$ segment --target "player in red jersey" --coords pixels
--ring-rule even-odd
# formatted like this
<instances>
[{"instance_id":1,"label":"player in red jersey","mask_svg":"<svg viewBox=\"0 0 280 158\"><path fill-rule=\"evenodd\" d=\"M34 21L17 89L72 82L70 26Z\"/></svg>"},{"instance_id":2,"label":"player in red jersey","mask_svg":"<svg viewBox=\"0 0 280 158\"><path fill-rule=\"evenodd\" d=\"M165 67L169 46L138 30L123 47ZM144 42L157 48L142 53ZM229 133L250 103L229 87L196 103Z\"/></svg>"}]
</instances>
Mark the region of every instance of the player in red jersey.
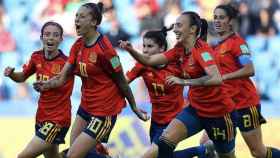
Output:
<instances>
[{"instance_id":1,"label":"player in red jersey","mask_svg":"<svg viewBox=\"0 0 280 158\"><path fill-rule=\"evenodd\" d=\"M183 73L181 73L179 64L178 65L176 62L157 66L152 67L141 65L143 64L138 63L126 74L128 83L139 77L142 77L148 90L150 98L152 105L152 109L150 131L150 140L153 146L155 146L150 149L155 149L156 147L154 143L157 142L164 129L165 129L170 122L182 109L184 104L183 91L183 86L176 85L170 86L165 83L166 77L170 75L179 76L183 76ZM154 30L148 31L144 34L143 39L143 53L149 55L157 54L162 53L167 50L167 42L166 38L167 32L173 28L171 26L168 30L165 26L162 30ZM156 153L156 150L150 150L144 155L148 155Z\"/></svg>"},{"instance_id":2,"label":"player in red jersey","mask_svg":"<svg viewBox=\"0 0 280 158\"><path fill-rule=\"evenodd\" d=\"M235 102L238 115L237 123L243 137L250 150L253 157L260 158L273 158L280 157L280 153L279 149L272 148L268 148L263 144L261 128L261 124L266 122L261 113L260 99L256 89L253 83L249 77L254 75L254 67L253 63L251 59L251 53L244 39L234 32L232 27L233 25L233 21L236 17L238 12L236 9L229 5L220 5L215 8L214 13L214 22L216 31L220 38L220 42L214 47L217 53L218 60L221 62L221 70L223 81L227 85L229 93L232 94L231 96Z\"/></svg>"},{"instance_id":3,"label":"player in red jersey","mask_svg":"<svg viewBox=\"0 0 280 158\"><path fill-rule=\"evenodd\" d=\"M38 82L34 84L35 88L42 91L62 85L64 82L68 80L68 76L73 72L82 78L82 95L81 102L71 133L70 141L71 145L67 154L67 158L78 158L85 157L88 152L99 142L107 142L110 134L115 124L118 115L126 104L125 99L127 99L132 109L139 118L143 120L148 120L147 116L144 112L137 108L133 95L125 79L119 59L108 38L97 31L97 27L101 23L102 17L102 13L103 3L84 3L79 9L76 14L75 22L77 34L81 37L72 46L69 59L56 79L45 82Z\"/></svg>"},{"instance_id":4,"label":"player in red jersey","mask_svg":"<svg viewBox=\"0 0 280 158\"><path fill-rule=\"evenodd\" d=\"M41 93L38 103L38 109L36 115L36 134L21 153L18 156L18 158L25 158L36 157L42 154L47 158L59 158L58 145L64 142L64 138L71 124L71 104L70 97L72 92L74 79L72 76L65 84L55 89L49 90ZM41 29L41 38L43 45L43 49L38 51L34 51L29 62L23 66L23 72L14 72L14 68L8 66L5 70L4 75L10 78L16 82L23 82L32 75L36 73L36 80L39 81L43 80L45 81L50 79L57 75L62 69L67 60L67 58L58 47L63 38L63 29L57 22L46 22Z\"/></svg>"},{"instance_id":5,"label":"player in red jersey","mask_svg":"<svg viewBox=\"0 0 280 158\"><path fill-rule=\"evenodd\" d=\"M222 86L222 79L215 60L213 51L206 43L201 40L207 33L207 21L200 19L199 15L193 12L183 12L177 19L175 25L174 30L178 42L174 48L162 54L157 54L149 56L144 54L139 53L133 50L127 42L121 42L120 47L125 49L136 59L142 64L152 66L164 64L177 61L181 64L183 71L187 73L190 77L190 79L181 79L174 76L168 76L167 83L171 85L176 84L190 86L189 93L189 97L190 105L184 109L181 113L177 115L176 119L173 119L161 136L159 142L157 143L158 149L158 158L172 158L175 147L179 142L197 133L203 129L205 129L212 140L218 153L221 158L231 158L235 157L234 151L235 143L235 121L234 103L224 90L224 86Z\"/></svg>"}]
</instances>

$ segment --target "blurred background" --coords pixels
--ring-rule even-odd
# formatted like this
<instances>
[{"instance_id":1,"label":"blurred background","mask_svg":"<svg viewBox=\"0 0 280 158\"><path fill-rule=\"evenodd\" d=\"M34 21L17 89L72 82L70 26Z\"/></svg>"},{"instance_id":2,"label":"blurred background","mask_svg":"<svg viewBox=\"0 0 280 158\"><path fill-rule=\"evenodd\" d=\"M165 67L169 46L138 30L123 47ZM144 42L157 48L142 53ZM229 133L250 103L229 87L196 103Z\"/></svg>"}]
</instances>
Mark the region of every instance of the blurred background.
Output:
<instances>
[{"instance_id":1,"label":"blurred background","mask_svg":"<svg viewBox=\"0 0 280 158\"><path fill-rule=\"evenodd\" d=\"M142 42L141 35L146 29L159 29L164 26L169 26L175 21L177 16L183 11L195 11L208 20L209 24L209 42L211 43L216 41L215 35L212 24L212 19L213 10L218 4L225 3L231 3L239 9L240 15L236 25L236 29L247 41L250 48L253 53L253 59L255 66L256 74L253 79L259 91L262 101L262 108L264 116L268 118L268 122L264 127L264 140L269 144L280 147L280 136L275 135L271 136L271 132L280 130L280 104L279 106L280 97L280 0L160 0L101 0L104 4L105 9L102 23L99 29L102 33L107 35L116 49L120 57L125 72L131 68L135 62L129 54L117 48L117 40L130 40L137 49L141 49ZM96 2L96 0L0 0L0 114L0 158L9 158L16 157L16 155L32 137L34 133L34 118L37 106L38 93L32 89L32 84L35 80L35 77L30 77L26 83L18 84L3 76L3 71L6 66L13 66L17 70L21 70L22 65L27 62L33 51L41 48L40 33L41 26L48 20L53 20L59 23L63 26L65 32L63 41L60 48L68 55L71 46L77 37L75 33L74 22L75 13L82 4L88 2ZM126 158L135 157L143 152L143 149L149 145L148 130L149 123L143 123L137 120L129 108L125 108L113 132L109 146L113 154L119 154ZM151 109L146 89L141 79L132 82L131 87L139 105L148 111ZM79 78L76 78L72 99L73 107L72 111L74 117L80 101L80 90L81 82ZM238 138L237 148L236 152L244 157L250 157L242 139ZM197 145L199 136L196 136L182 145L180 147ZM173 33L169 31L168 38L170 47L174 44L175 38ZM187 94L187 88L184 93Z\"/></svg>"}]
</instances>

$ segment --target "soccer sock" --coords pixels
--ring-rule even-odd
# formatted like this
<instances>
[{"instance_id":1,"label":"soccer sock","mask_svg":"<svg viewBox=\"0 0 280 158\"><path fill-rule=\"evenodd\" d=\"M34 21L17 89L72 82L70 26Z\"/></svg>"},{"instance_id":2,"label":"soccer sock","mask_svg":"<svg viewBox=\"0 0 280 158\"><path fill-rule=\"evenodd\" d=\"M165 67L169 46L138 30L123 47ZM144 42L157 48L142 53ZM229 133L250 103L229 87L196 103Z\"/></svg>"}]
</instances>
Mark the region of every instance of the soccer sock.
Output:
<instances>
[{"instance_id":1,"label":"soccer sock","mask_svg":"<svg viewBox=\"0 0 280 158\"><path fill-rule=\"evenodd\" d=\"M193 147L178 151L175 151L173 157L176 158L183 158L181 157L187 158L191 158L195 156L198 156L200 158L206 158L205 154L206 148L204 145L200 145L200 146Z\"/></svg>"},{"instance_id":2,"label":"soccer sock","mask_svg":"<svg viewBox=\"0 0 280 158\"><path fill-rule=\"evenodd\" d=\"M267 151L266 158L280 158L280 150L275 148L269 147L267 147Z\"/></svg>"},{"instance_id":3,"label":"soccer sock","mask_svg":"<svg viewBox=\"0 0 280 158\"><path fill-rule=\"evenodd\" d=\"M170 141L163 137L160 137L160 139L157 145L158 145L158 157L156 158L173 158L173 150L174 152L176 145L175 147L174 143L170 142Z\"/></svg>"}]
</instances>

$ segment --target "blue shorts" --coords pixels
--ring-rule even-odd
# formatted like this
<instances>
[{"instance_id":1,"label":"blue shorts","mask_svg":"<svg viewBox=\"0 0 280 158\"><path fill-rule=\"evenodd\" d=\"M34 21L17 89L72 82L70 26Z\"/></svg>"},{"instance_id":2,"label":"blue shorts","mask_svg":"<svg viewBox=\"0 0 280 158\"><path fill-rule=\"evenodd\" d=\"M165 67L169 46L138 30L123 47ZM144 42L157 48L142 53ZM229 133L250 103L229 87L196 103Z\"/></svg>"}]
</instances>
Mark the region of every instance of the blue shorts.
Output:
<instances>
[{"instance_id":1,"label":"blue shorts","mask_svg":"<svg viewBox=\"0 0 280 158\"><path fill-rule=\"evenodd\" d=\"M153 121L151 121L150 130L149 135L150 133L150 140L152 144L153 142L157 144L159 140L159 138L162 134L164 130L169 125L167 124L162 125L157 123L156 123Z\"/></svg>"},{"instance_id":2,"label":"blue shorts","mask_svg":"<svg viewBox=\"0 0 280 158\"><path fill-rule=\"evenodd\" d=\"M88 123L86 128L85 128L83 132L87 133L89 135L97 141L100 142L107 143L111 132L115 124L117 117L117 115L113 116L94 116L90 114L80 107L79 108L77 114L78 115L81 117Z\"/></svg>"},{"instance_id":3,"label":"blue shorts","mask_svg":"<svg viewBox=\"0 0 280 158\"><path fill-rule=\"evenodd\" d=\"M234 150L235 146L236 124L233 122L236 122L236 112L233 112L222 117L214 118L207 118L199 116L198 116L196 111L193 107L189 106L185 108L184 108L182 112L177 115L176 119L180 120L186 126L188 135L186 136L189 137L199 132L204 129L205 129L209 137L213 142L218 153L228 153Z\"/></svg>"},{"instance_id":4,"label":"blue shorts","mask_svg":"<svg viewBox=\"0 0 280 158\"><path fill-rule=\"evenodd\" d=\"M50 144L64 144L65 142L65 137L69 128L70 127L62 127L54 123L47 121L42 123L37 123L35 126L35 132L36 136L37 136L46 142Z\"/></svg>"},{"instance_id":5,"label":"blue shorts","mask_svg":"<svg viewBox=\"0 0 280 158\"><path fill-rule=\"evenodd\" d=\"M243 132L247 132L257 128L262 124L267 122L266 121L262 115L261 112L261 106L259 105L257 106L252 106L247 108L239 109L237 111L237 126L238 126L240 131Z\"/></svg>"}]
</instances>

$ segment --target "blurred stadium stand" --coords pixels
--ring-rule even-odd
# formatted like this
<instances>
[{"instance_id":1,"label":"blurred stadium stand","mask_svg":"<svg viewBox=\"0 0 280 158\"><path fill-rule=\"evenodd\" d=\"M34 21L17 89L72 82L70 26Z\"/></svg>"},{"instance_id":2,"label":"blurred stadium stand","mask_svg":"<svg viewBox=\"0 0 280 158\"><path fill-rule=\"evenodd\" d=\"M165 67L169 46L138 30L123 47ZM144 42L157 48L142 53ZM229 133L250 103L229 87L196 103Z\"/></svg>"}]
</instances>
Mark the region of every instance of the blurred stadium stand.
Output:
<instances>
[{"instance_id":1,"label":"blurred stadium stand","mask_svg":"<svg viewBox=\"0 0 280 158\"><path fill-rule=\"evenodd\" d=\"M102 24L99 29L103 33L109 36L112 40L114 46L118 46L116 42L120 39L129 39L137 48L141 49L141 33L147 29L157 29L165 25L170 25L180 13L181 11L188 10L197 11L201 16L206 18L211 23L213 8L218 4L231 2L240 10L240 18L238 21L237 28L241 35L246 38L249 46L253 53L253 57L256 69L256 74L254 80L258 88L263 101L273 108L280 108L276 103L280 100L280 64L279 60L280 54L280 37L279 33L280 25L280 9L278 0L236 0L234 1L226 0L128 0L99 0L104 2L105 10ZM0 70L2 73L6 66L14 66L19 71L22 65L30 58L31 53L41 47L40 38L40 29L43 23L48 20L53 20L61 23L64 28L65 34L61 48L68 56L71 45L76 39L74 25L74 16L76 11L80 5L86 2L97 2L94 0L0 0ZM0 80L0 115L23 115L34 112L38 95L32 88L33 76L25 83L19 84L15 83L1 75ZM139 80L131 85L137 100L145 105L148 100L146 91L142 82ZM125 71L132 67L134 61L127 53L117 49L124 67ZM75 84L75 88L72 97L74 109L79 105L80 95L80 81L77 77ZM209 30L209 40L215 40L215 35L212 30ZM171 32L168 37L171 45L174 43L174 36Z\"/></svg>"}]
</instances>

